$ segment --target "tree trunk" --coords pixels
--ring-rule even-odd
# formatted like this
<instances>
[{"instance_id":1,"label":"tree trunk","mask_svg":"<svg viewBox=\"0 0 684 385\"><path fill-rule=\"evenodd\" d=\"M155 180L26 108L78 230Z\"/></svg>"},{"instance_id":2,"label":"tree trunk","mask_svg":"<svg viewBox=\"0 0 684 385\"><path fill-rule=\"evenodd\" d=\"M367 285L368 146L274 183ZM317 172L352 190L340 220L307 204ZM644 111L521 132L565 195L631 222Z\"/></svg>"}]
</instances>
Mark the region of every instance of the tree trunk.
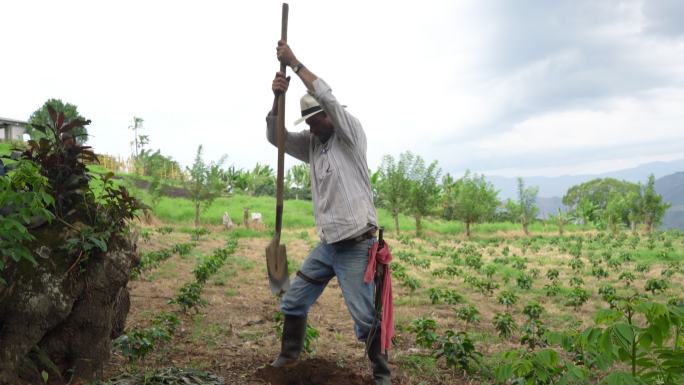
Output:
<instances>
[{"instance_id":1,"label":"tree trunk","mask_svg":"<svg viewBox=\"0 0 684 385\"><path fill-rule=\"evenodd\" d=\"M40 371L45 370L51 379L62 378L65 384L73 375L73 384L96 379L102 375L103 366L110 358L111 340L122 333L130 304L127 285L132 267L139 262L134 239L130 239L119 245L110 244L108 253L92 256L80 266L70 270L74 260L63 255L59 247L64 241L60 235L65 233L64 229L49 226L35 233L37 240L32 246L41 257L36 267L24 261L18 263L10 262L2 273L9 286L0 286L0 385L18 384L22 381L30 383L42 383ZM41 352L59 369L58 374L42 360L33 361L30 357L36 352Z\"/></svg>"},{"instance_id":2,"label":"tree trunk","mask_svg":"<svg viewBox=\"0 0 684 385\"><path fill-rule=\"evenodd\" d=\"M528 225L529 225L528 223L523 221L522 224L523 230L525 235L528 236L529 236Z\"/></svg>"},{"instance_id":3,"label":"tree trunk","mask_svg":"<svg viewBox=\"0 0 684 385\"><path fill-rule=\"evenodd\" d=\"M200 222L200 204L198 201L195 205L195 216L194 223L196 228L199 226Z\"/></svg>"},{"instance_id":4,"label":"tree trunk","mask_svg":"<svg viewBox=\"0 0 684 385\"><path fill-rule=\"evenodd\" d=\"M397 235L401 234L400 233L399 222L399 213L396 211L394 210L392 211L395 224L395 227Z\"/></svg>"},{"instance_id":5,"label":"tree trunk","mask_svg":"<svg viewBox=\"0 0 684 385\"><path fill-rule=\"evenodd\" d=\"M469 237L470 237L471 233L470 232L470 222L465 221L467 222L465 222L466 236Z\"/></svg>"},{"instance_id":6,"label":"tree trunk","mask_svg":"<svg viewBox=\"0 0 684 385\"><path fill-rule=\"evenodd\" d=\"M420 237L422 235L421 220L421 216L420 214L416 214L415 216L416 228L416 237Z\"/></svg>"}]
</instances>

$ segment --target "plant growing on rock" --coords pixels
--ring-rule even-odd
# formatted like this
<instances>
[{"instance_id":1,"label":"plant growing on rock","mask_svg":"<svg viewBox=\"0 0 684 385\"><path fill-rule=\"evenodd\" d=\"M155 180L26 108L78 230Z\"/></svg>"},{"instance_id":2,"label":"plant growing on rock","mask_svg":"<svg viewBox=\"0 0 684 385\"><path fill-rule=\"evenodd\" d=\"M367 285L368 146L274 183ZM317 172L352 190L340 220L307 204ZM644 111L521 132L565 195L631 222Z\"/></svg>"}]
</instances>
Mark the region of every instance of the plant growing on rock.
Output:
<instances>
[{"instance_id":1,"label":"plant growing on rock","mask_svg":"<svg viewBox=\"0 0 684 385\"><path fill-rule=\"evenodd\" d=\"M40 138L29 142L19 157L18 168L0 181L0 202L10 204L0 209L22 214L21 220L15 222L13 257L8 259L0 278L13 286L0 297L0 308L14 310L0 314L0 324L4 325L0 340L0 383L18 383L17 368L35 346L59 347L44 350L46 358L57 365L46 369L45 360L34 362L36 370L32 378L23 378L29 382L38 382L41 368L66 377L68 372L75 381L95 379L109 357L112 337L122 333L129 302L126 286L133 266L137 260L133 236L128 224L144 206L123 187L113 184L111 173L96 177L88 172L88 164L97 163L97 158L92 150L78 139L90 122L79 117L71 120L48 104L49 122L32 126ZM3 214L0 226L13 216ZM21 247L32 251L30 256L19 251ZM72 338L75 331L79 332L79 338ZM17 233L25 238L16 239ZM4 253L11 249L2 247Z\"/></svg>"}]
</instances>

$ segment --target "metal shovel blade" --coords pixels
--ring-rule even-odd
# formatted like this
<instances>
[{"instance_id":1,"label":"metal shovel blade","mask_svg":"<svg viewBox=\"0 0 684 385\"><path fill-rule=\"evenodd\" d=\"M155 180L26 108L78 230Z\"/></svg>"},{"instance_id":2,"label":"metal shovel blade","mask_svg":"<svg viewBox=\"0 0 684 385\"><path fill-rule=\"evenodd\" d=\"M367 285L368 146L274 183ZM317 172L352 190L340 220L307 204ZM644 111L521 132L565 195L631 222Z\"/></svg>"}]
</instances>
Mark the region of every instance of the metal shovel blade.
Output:
<instances>
[{"instance_id":1,"label":"metal shovel blade","mask_svg":"<svg viewBox=\"0 0 684 385\"><path fill-rule=\"evenodd\" d=\"M281 245L278 240L273 239L266 249L267 269L268 270L269 282L271 290L274 295L279 295L285 292L289 289L289 279L287 258L285 245Z\"/></svg>"}]
</instances>

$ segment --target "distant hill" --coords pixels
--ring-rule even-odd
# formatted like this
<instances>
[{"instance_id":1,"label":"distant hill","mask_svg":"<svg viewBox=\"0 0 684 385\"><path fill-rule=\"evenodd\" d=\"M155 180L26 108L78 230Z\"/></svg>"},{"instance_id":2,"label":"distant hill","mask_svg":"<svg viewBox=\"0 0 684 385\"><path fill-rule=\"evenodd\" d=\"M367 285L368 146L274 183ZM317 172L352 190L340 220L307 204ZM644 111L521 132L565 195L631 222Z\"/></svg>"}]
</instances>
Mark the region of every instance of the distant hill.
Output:
<instances>
[{"instance_id":1,"label":"distant hill","mask_svg":"<svg viewBox=\"0 0 684 385\"><path fill-rule=\"evenodd\" d=\"M565 208L562 203L562 198L558 197L537 197L537 205L539 209L538 217L546 219L551 215L556 214L559 208L565 212Z\"/></svg>"},{"instance_id":2,"label":"distant hill","mask_svg":"<svg viewBox=\"0 0 684 385\"><path fill-rule=\"evenodd\" d=\"M656 191L662 196L664 200L672 204L672 207L667 211L663 221L663 228L676 228L684 231L684 172L679 172L657 179L655 185Z\"/></svg>"},{"instance_id":3,"label":"distant hill","mask_svg":"<svg viewBox=\"0 0 684 385\"><path fill-rule=\"evenodd\" d=\"M573 186L593 179L610 177L631 182L640 182L645 183L652 172L657 179L662 177L684 171L684 159L667 162L657 162L647 163L633 168L599 174L589 175L570 175L555 177L527 177L523 178L526 186L538 186L539 190L538 197L560 197L564 196L568 189ZM517 197L517 182L515 178L488 175L487 179L494 185L496 189L500 190L499 197L504 200Z\"/></svg>"}]
</instances>

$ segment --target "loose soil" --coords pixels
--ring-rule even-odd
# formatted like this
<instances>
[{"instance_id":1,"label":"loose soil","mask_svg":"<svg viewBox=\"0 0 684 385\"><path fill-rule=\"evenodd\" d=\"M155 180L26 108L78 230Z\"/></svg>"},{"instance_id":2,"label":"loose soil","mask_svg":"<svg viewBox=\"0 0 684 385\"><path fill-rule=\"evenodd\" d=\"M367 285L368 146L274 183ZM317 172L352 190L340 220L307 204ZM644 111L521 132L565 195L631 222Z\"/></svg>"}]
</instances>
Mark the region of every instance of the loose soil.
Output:
<instances>
[{"instance_id":1,"label":"loose soil","mask_svg":"<svg viewBox=\"0 0 684 385\"><path fill-rule=\"evenodd\" d=\"M266 366L257 370L255 376L269 384L275 385L367 385L372 383L372 379L362 377L348 370L328 361L321 359L308 360L300 361L296 366L288 368L275 368L270 366Z\"/></svg>"}]
</instances>

